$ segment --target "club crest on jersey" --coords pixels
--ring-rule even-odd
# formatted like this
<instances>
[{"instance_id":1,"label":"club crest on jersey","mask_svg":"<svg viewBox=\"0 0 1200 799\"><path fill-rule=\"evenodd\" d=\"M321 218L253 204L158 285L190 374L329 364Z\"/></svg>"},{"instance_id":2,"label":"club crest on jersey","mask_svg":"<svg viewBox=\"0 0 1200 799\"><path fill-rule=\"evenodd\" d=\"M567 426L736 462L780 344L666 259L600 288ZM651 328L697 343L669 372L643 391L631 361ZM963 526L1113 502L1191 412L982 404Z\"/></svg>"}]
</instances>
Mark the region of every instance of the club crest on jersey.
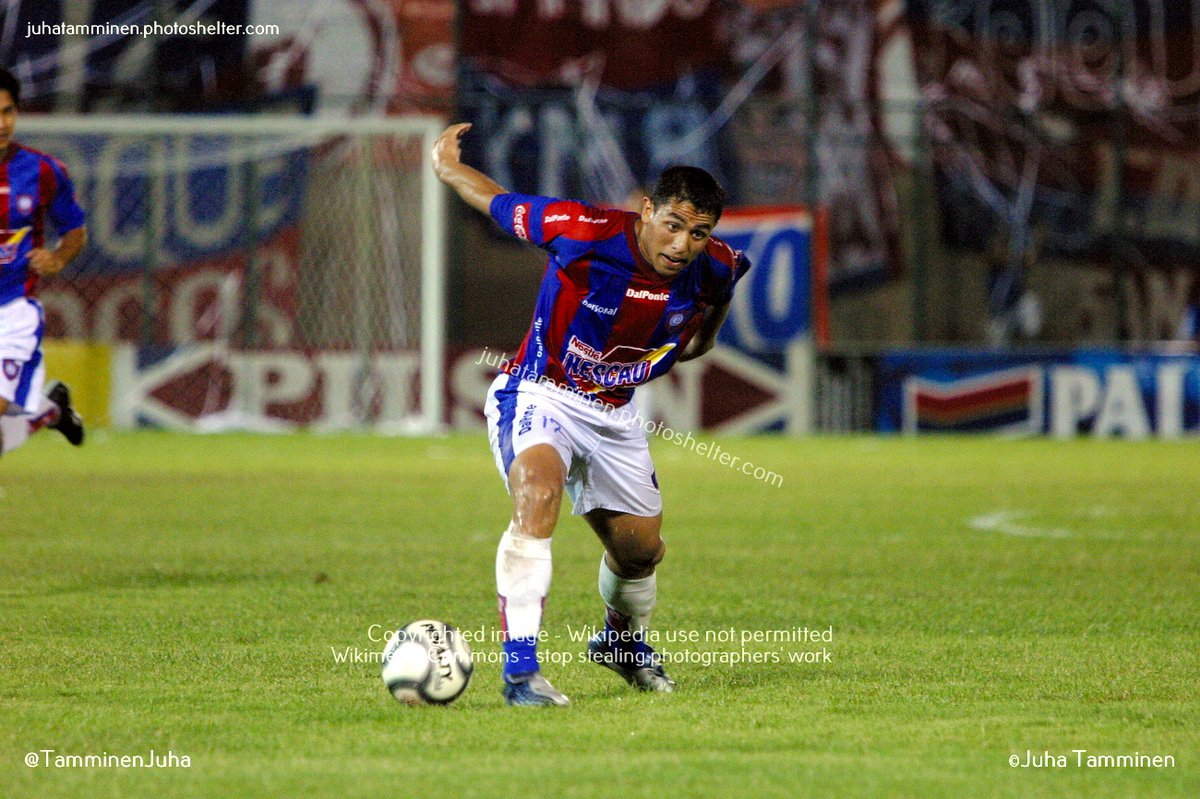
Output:
<instances>
[{"instance_id":1,"label":"club crest on jersey","mask_svg":"<svg viewBox=\"0 0 1200 799\"><path fill-rule=\"evenodd\" d=\"M17 196L15 203L17 210L22 214L26 215L32 212L34 204L32 196L26 194L22 194Z\"/></svg>"},{"instance_id":2,"label":"club crest on jersey","mask_svg":"<svg viewBox=\"0 0 1200 799\"><path fill-rule=\"evenodd\" d=\"M647 381L650 377L653 367L675 347L674 342L654 350L625 346L615 347L604 355L572 335L563 363L564 371L572 378L594 384L597 391L638 385Z\"/></svg>"},{"instance_id":3,"label":"club crest on jersey","mask_svg":"<svg viewBox=\"0 0 1200 799\"><path fill-rule=\"evenodd\" d=\"M3 373L6 379L11 381L16 379L20 372L20 365L16 360L8 359L3 360Z\"/></svg>"}]
</instances>

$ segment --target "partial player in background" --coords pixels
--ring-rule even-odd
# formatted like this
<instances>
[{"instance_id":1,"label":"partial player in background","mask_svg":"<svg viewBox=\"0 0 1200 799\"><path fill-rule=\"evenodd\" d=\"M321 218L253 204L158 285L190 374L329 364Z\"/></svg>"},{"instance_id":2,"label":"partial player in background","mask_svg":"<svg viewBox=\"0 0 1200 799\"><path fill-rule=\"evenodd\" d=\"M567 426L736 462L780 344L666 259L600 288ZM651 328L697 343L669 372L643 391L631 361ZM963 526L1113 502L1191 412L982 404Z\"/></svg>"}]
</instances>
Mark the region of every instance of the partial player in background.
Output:
<instances>
[{"instance_id":1,"label":"partial player in background","mask_svg":"<svg viewBox=\"0 0 1200 799\"><path fill-rule=\"evenodd\" d=\"M549 251L531 327L519 351L490 387L486 405L490 445L513 502L512 517L497 549L496 574L501 619L505 635L504 697L511 705L567 705L569 700L541 675L536 645L551 578L551 537L557 523L564 488L605 547L599 570L599 590L606 607L605 629L588 643L588 656L641 690L668 692L676 687L644 635L657 600L656 567L664 557L661 496L642 423L632 402L635 387L664 374L677 362L697 357L710 350L726 316L734 286L750 266L745 257L711 235L723 209L724 192L713 177L700 168L682 166L667 169L636 212L597 208L578 202L511 193L484 174L461 162L460 139L471 125L457 123L442 133L434 148L435 171L470 207L489 215L509 233Z\"/></svg>"},{"instance_id":2,"label":"partial player in background","mask_svg":"<svg viewBox=\"0 0 1200 799\"><path fill-rule=\"evenodd\" d=\"M11 72L0 66L0 261L0 454L6 454L24 443L30 434L44 427L59 430L74 446L83 443L84 423L72 407L68 386L55 382L43 397L45 370L42 349L44 314L34 295L38 278L57 274L81 252L87 240L84 213L75 200L73 187L64 166L51 156L26 148L12 140L20 101L20 83ZM43 247L47 218L61 240L53 251Z\"/></svg>"}]
</instances>

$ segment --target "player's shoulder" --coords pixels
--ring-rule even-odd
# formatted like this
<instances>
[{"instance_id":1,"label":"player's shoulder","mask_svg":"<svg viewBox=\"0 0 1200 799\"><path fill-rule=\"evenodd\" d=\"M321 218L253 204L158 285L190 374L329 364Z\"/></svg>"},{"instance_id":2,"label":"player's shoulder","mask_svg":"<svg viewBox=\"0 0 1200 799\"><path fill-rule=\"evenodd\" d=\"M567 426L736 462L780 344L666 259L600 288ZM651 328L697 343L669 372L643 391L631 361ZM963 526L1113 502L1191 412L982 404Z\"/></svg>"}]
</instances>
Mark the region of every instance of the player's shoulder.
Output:
<instances>
[{"instance_id":1,"label":"player's shoulder","mask_svg":"<svg viewBox=\"0 0 1200 799\"><path fill-rule=\"evenodd\" d=\"M710 292L715 302L721 303L728 302L733 285L747 272L750 263L741 250L735 250L730 244L719 238L714 236L709 239L704 252L706 267L701 269L701 283L706 294Z\"/></svg>"},{"instance_id":2,"label":"player's shoulder","mask_svg":"<svg viewBox=\"0 0 1200 799\"><path fill-rule=\"evenodd\" d=\"M19 142L13 141L12 145L14 149L10 157L10 163L27 163L32 166L44 163L51 167L56 172L62 175L67 175L67 170L65 164L55 156Z\"/></svg>"},{"instance_id":3,"label":"player's shoulder","mask_svg":"<svg viewBox=\"0 0 1200 799\"><path fill-rule=\"evenodd\" d=\"M731 269L735 268L741 255L740 251L735 250L725 241L714 235L710 237L704 252L711 259L722 265Z\"/></svg>"},{"instance_id":4,"label":"player's shoulder","mask_svg":"<svg viewBox=\"0 0 1200 799\"><path fill-rule=\"evenodd\" d=\"M611 237L623 231L630 213L619 209L603 208L575 200L551 200L542 207L542 226L546 239L561 237L579 241L595 241Z\"/></svg>"}]
</instances>

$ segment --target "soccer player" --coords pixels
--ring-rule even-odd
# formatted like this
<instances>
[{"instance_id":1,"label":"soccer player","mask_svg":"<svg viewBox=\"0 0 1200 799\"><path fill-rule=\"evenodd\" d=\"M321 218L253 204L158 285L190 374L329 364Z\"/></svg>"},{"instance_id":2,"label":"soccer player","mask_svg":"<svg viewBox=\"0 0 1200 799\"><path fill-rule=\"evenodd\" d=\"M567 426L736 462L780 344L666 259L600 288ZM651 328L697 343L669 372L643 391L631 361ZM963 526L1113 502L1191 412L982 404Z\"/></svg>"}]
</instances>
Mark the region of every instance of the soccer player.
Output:
<instances>
[{"instance_id":1,"label":"soccer player","mask_svg":"<svg viewBox=\"0 0 1200 799\"><path fill-rule=\"evenodd\" d=\"M511 193L483 173L461 162L460 140L471 125L462 123L448 127L433 147L436 174L471 207L489 215L509 233L550 252L529 331L520 349L489 388L486 407L490 445L513 502L512 517L497 549L496 576L505 655L503 694L510 705L567 705L570 701L541 674L536 651L542 613L551 581L551 543L565 486L576 515L583 515L606 549L599 567L599 590L606 607L605 628L588 643L588 656L641 690L668 692L676 687L644 635L656 602L656 567L664 557L661 497L642 424L631 401L636 387L667 372L675 363L700 356L711 348L727 313L735 282L750 268L747 259L711 235L723 209L724 192L712 176L700 168L681 166L665 170L638 213L596 208L579 202Z\"/></svg>"},{"instance_id":2,"label":"soccer player","mask_svg":"<svg viewBox=\"0 0 1200 799\"><path fill-rule=\"evenodd\" d=\"M45 371L41 346L44 328L43 310L33 296L38 278L57 274L81 252L87 240L84 214L74 198L73 186L62 163L53 158L12 141L20 99L20 83L11 72L0 66L0 227L0 339L0 454L6 454L25 442L30 434L44 427L58 430L76 447L84 441L83 421L72 407L69 388L57 381L42 395ZM43 247L47 217L61 239L54 250Z\"/></svg>"}]
</instances>

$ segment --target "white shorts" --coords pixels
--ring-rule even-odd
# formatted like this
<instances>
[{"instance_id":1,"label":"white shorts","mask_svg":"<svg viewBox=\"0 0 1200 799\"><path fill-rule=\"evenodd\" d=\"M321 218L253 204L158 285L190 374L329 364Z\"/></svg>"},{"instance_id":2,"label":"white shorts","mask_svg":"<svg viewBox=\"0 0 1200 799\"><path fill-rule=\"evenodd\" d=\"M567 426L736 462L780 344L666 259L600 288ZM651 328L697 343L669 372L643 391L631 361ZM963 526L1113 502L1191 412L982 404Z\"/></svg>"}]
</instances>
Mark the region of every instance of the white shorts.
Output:
<instances>
[{"instance_id":1,"label":"white shorts","mask_svg":"<svg viewBox=\"0 0 1200 799\"><path fill-rule=\"evenodd\" d=\"M661 497L645 434L633 403L618 409L604 410L565 390L500 373L489 389L485 407L490 443L497 467L508 489L508 473L513 461L521 452L536 444L549 444L557 450L567 470L566 490L573 503L573 513L580 516L596 508L642 516L657 516L662 510Z\"/></svg>"},{"instance_id":2,"label":"white shorts","mask_svg":"<svg viewBox=\"0 0 1200 799\"><path fill-rule=\"evenodd\" d=\"M29 298L19 298L0 306L0 396L10 404L8 414L22 413L38 414L42 407L42 390L45 377L45 369L41 347L44 330L44 318L41 306L37 301Z\"/></svg>"}]
</instances>

